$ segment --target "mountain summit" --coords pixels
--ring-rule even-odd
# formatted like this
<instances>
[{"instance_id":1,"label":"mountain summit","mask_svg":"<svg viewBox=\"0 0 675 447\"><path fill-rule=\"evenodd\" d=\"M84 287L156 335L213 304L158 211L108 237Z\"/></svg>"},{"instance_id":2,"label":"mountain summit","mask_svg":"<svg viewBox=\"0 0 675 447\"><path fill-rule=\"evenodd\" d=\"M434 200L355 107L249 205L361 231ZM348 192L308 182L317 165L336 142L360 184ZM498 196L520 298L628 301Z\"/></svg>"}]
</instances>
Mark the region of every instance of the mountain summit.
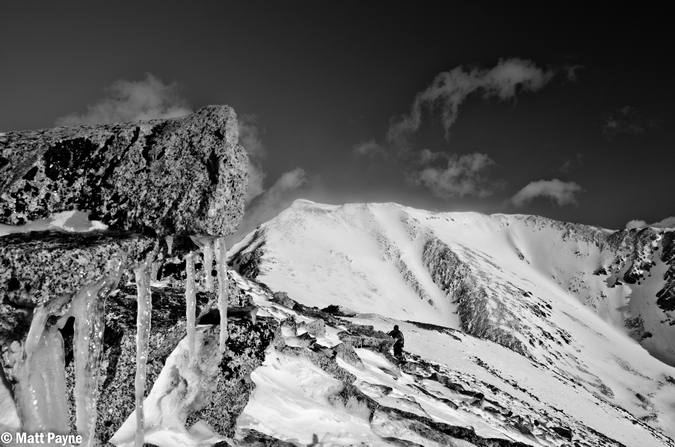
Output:
<instances>
[{"instance_id":1,"label":"mountain summit","mask_svg":"<svg viewBox=\"0 0 675 447\"><path fill-rule=\"evenodd\" d=\"M298 200L274 219L262 225L229 250L229 264L240 273L288 295L304 306L345 308L381 323L375 328L388 331L383 322L410 322L404 329L417 333L424 324L460 331L481 341L483 348L453 347L428 337L409 343L410 353L454 366L476 362L501 380L534 395L537 403L561 410L619 442L632 446L646 435L633 430L659 430L675 437L675 368L675 351L672 344L675 334L675 230L660 228L644 228L618 231L524 215L484 215L476 213L439 213L414 209L391 203L333 206ZM484 347L498 345L512 352L495 354Z\"/></svg>"}]
</instances>

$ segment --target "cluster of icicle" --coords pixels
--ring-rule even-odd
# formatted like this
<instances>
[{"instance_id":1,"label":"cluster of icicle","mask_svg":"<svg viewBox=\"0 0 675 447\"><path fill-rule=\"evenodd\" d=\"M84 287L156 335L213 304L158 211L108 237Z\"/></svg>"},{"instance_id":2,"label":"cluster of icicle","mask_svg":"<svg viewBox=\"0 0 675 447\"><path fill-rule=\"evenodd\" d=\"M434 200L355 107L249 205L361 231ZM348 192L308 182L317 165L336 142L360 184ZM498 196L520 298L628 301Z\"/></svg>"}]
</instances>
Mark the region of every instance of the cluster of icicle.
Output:
<instances>
[{"instance_id":1,"label":"cluster of icicle","mask_svg":"<svg viewBox=\"0 0 675 447\"><path fill-rule=\"evenodd\" d=\"M144 443L145 428L143 402L146 384L146 368L151 319L151 305L150 277L151 261L147 261L135 270L138 293L137 344L137 363L135 387L136 423L135 446L142 447ZM214 292L214 283L212 273L215 250L215 255L218 283L218 307L220 314L220 328L219 353L222 357L228 336L227 327L227 314L228 300L227 289L226 246L223 238L218 238L207 236L191 238L200 248L204 257L203 265L206 289L210 292ZM194 258L195 253L185 254L186 270L186 317L188 352L191 361L196 361L195 354L196 326L196 284ZM167 244L171 252L172 238L167 237Z\"/></svg>"},{"instance_id":2,"label":"cluster of icicle","mask_svg":"<svg viewBox=\"0 0 675 447\"><path fill-rule=\"evenodd\" d=\"M110 272L104 279L83 288L73 297L70 311L62 317L56 325L46 329L47 319L68 304L70 295L54 299L36 307L21 358L20 347L13 346L19 357L13 367L17 383L14 388L15 397L22 422L22 431L29 433L46 433L68 434L69 423L66 393L65 363L63 341L60 332L70 315L75 317L74 351L75 378L76 430L82 438L81 447L94 446L98 393L98 382L102 351L105 320L105 299L117 288L126 260L121 256L111 260ZM143 403L146 386L146 375L152 312L151 279L153 260L150 256L134 268L137 291L137 349L135 387L136 425L135 446L140 447L144 444L144 420ZM206 289L214 292L212 272L215 253L218 284L218 307L220 314L220 329L219 352L222 357L228 336L227 327L227 287L226 248L224 239L212 237L192 237L203 253ZM186 313L188 349L191 361L195 361L196 282L195 278L194 253L185 254L187 279L186 284ZM166 239L171 252L171 238Z\"/></svg>"}]
</instances>

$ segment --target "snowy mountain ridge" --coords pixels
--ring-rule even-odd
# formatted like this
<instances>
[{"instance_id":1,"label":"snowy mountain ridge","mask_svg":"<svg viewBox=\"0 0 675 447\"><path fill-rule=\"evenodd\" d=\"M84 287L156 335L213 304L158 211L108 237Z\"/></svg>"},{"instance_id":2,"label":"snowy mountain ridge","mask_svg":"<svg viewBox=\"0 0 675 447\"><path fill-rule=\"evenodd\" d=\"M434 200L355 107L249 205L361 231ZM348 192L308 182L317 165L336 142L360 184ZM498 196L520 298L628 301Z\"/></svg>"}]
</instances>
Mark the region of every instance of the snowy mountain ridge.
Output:
<instances>
[{"instance_id":1,"label":"snowy mountain ridge","mask_svg":"<svg viewBox=\"0 0 675 447\"><path fill-rule=\"evenodd\" d=\"M534 383L530 392L551 407L559 407L562 394L584 390L584 400L632 417L628 425L640 424L673 437L675 433L675 369L663 363L675 364L673 314L674 248L672 229L646 228L615 232L590 226L559 222L536 216L483 215L476 213L436 213L390 204L359 204L332 206L297 200L292 206L235 245L229 252L229 262L236 270L269 286L272 290L283 290L301 304L323 308L335 304L388 321L415 321L450 328L509 349L527 362L530 370L546 371L565 391L553 394ZM574 398L562 405L569 414L601 431L608 421L603 417L591 417ZM477 358L502 377L518 377L523 365L516 367L513 358L496 366L480 351L468 355ZM426 349L411 353L428 359L437 354L444 365L453 365L447 353L425 340ZM629 438L603 433L630 446Z\"/></svg>"}]
</instances>

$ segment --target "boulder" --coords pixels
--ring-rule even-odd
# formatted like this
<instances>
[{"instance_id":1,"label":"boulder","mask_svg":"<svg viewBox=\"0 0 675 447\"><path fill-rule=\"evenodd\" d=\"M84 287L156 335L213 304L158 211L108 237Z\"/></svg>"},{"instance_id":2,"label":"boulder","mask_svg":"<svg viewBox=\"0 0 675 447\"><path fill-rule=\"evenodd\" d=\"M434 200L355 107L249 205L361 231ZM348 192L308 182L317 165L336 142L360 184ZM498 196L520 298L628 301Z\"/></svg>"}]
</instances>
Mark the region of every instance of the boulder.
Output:
<instances>
[{"instance_id":1,"label":"boulder","mask_svg":"<svg viewBox=\"0 0 675 447\"><path fill-rule=\"evenodd\" d=\"M90 219L100 221L114 229L123 229L152 235L205 234L224 236L234 232L243 214L248 175L246 153L238 143L237 118L232 108L225 106L208 106L190 115L179 118L107 125L91 125L5 133L0 139L0 223L18 225L46 217L59 212L76 210L90 213Z\"/></svg>"},{"instance_id":2,"label":"boulder","mask_svg":"<svg viewBox=\"0 0 675 447\"><path fill-rule=\"evenodd\" d=\"M320 337L324 337L326 334L325 321L318 319L311 322L301 324L301 327L305 329L308 333L314 337L318 338Z\"/></svg>"},{"instance_id":3,"label":"boulder","mask_svg":"<svg viewBox=\"0 0 675 447\"><path fill-rule=\"evenodd\" d=\"M297 302L290 298L286 292L275 292L271 300L272 301L282 305L290 309L292 309L296 306Z\"/></svg>"}]
</instances>

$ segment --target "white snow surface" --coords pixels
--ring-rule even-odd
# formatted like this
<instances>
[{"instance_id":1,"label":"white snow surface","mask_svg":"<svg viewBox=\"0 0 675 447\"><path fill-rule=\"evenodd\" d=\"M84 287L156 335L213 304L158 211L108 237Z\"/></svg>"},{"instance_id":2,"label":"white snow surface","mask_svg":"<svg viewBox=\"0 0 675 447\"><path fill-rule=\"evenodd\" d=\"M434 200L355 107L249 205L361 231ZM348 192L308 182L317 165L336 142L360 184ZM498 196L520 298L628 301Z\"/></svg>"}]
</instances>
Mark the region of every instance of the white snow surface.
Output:
<instances>
[{"instance_id":1,"label":"white snow surface","mask_svg":"<svg viewBox=\"0 0 675 447\"><path fill-rule=\"evenodd\" d=\"M86 232L96 230L106 230L108 226L99 221L90 221L88 218L88 213L77 211L68 211L55 214L47 218L41 219L21 225L12 225L0 224L0 237L15 233L22 233L34 231L41 231L52 230L70 232Z\"/></svg>"}]
</instances>

